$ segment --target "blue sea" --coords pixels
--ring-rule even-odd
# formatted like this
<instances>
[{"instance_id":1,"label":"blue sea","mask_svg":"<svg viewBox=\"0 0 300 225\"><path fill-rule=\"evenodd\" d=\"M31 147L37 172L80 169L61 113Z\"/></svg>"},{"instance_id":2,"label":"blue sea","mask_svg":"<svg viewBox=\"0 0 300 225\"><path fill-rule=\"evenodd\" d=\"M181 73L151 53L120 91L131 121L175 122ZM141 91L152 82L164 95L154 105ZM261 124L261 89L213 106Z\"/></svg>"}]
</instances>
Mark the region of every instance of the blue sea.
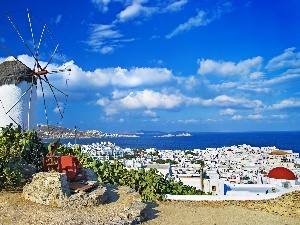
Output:
<instances>
[{"instance_id":1,"label":"blue sea","mask_svg":"<svg viewBox=\"0 0 300 225\"><path fill-rule=\"evenodd\" d=\"M141 137L136 137L100 138L77 139L76 143L81 144L89 144L99 142L111 142L122 148L126 148L126 147L134 149L147 148L155 148L159 150L183 150L204 149L209 147L213 148L236 145L246 144L255 147L275 146L282 150L291 150L300 153L300 131L286 131L284 132L205 132L189 133L193 136L183 137L155 137L156 134L151 133L139 134ZM60 143L70 143L75 144L75 139L62 139ZM50 141L52 140L48 140L46 142Z\"/></svg>"}]
</instances>

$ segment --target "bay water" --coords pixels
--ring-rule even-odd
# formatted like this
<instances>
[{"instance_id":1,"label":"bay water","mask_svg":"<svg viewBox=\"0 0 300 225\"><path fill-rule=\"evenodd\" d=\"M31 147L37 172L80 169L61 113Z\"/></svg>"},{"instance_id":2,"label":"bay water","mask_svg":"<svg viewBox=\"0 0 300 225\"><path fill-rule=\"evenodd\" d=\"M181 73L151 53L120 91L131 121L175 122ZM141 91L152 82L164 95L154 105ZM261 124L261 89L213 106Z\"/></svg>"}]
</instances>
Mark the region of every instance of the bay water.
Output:
<instances>
[{"instance_id":1,"label":"bay water","mask_svg":"<svg viewBox=\"0 0 300 225\"><path fill-rule=\"evenodd\" d=\"M155 148L159 150L187 150L213 148L228 146L245 144L250 145L253 147L260 147L275 146L281 150L291 150L300 153L300 131L283 131L279 132L201 132L189 133L193 136L157 137L157 134L151 133L138 134L139 137L127 137L105 138L92 138L76 139L76 143L79 144L89 144L99 142L111 142L122 148L130 148L134 149L147 148ZM70 143L75 144L75 139L61 139L62 144ZM53 140L44 140L44 142L50 142Z\"/></svg>"}]
</instances>

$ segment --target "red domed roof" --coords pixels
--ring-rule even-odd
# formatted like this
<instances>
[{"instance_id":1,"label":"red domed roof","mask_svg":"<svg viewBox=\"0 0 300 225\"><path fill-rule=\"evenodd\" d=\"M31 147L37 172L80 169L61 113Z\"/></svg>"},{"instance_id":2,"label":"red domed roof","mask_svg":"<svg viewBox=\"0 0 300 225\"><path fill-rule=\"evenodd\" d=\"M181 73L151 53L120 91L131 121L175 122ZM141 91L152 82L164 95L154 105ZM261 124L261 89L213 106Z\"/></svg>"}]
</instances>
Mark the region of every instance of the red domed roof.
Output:
<instances>
[{"instance_id":1,"label":"red domed roof","mask_svg":"<svg viewBox=\"0 0 300 225\"><path fill-rule=\"evenodd\" d=\"M291 180L295 180L296 178L296 177L292 171L284 167L277 167L273 168L273 169L269 171L268 176L270 178L280 179Z\"/></svg>"}]
</instances>

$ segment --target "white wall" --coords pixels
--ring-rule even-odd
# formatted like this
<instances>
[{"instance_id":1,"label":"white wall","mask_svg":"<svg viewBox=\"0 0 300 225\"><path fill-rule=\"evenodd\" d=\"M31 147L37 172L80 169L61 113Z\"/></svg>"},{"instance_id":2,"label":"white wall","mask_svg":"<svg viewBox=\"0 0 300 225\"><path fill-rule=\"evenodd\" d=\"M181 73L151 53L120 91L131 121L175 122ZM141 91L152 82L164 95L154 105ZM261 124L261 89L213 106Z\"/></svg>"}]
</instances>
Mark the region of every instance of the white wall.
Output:
<instances>
[{"instance_id":1,"label":"white wall","mask_svg":"<svg viewBox=\"0 0 300 225\"><path fill-rule=\"evenodd\" d=\"M201 190L201 178L199 177L191 178L187 178L179 177L180 179L183 183L183 184L195 187L200 190Z\"/></svg>"},{"instance_id":2,"label":"white wall","mask_svg":"<svg viewBox=\"0 0 300 225\"><path fill-rule=\"evenodd\" d=\"M204 192L207 193L212 193L212 195L224 195L224 181L220 179L204 179Z\"/></svg>"},{"instance_id":3,"label":"white wall","mask_svg":"<svg viewBox=\"0 0 300 225\"><path fill-rule=\"evenodd\" d=\"M32 96L30 90L21 98L21 97L26 91L30 87L31 83L27 83L26 81L22 81L18 86L12 85L4 85L0 86L0 99L2 103L0 107L0 127L4 127L11 123L16 127L15 121L19 125L25 130L31 130L37 128L37 96L35 84L32 88ZM30 96L31 98L31 103L29 107ZM13 108L11 107L16 104ZM7 114L5 113L10 110ZM30 106L30 111L28 110ZM19 101L20 98L22 99Z\"/></svg>"},{"instance_id":4,"label":"white wall","mask_svg":"<svg viewBox=\"0 0 300 225\"><path fill-rule=\"evenodd\" d=\"M272 199L280 196L286 193L292 192L296 190L300 190L300 185L295 186L288 189L283 189L279 192L274 193L262 194L258 194L260 195L255 194L241 195L214 195L216 196L208 195L171 195L167 194L165 199L172 200L192 201L202 201L206 200L211 201L235 200L255 200Z\"/></svg>"}]
</instances>

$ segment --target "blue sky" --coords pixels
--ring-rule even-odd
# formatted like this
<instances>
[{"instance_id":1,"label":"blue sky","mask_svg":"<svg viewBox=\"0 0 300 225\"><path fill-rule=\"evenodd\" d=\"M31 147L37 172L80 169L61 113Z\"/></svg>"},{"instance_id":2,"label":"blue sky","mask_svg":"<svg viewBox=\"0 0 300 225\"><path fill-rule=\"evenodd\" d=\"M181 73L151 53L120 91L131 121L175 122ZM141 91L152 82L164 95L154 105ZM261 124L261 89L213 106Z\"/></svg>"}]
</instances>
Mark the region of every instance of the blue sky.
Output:
<instances>
[{"instance_id":1,"label":"blue sky","mask_svg":"<svg viewBox=\"0 0 300 225\"><path fill-rule=\"evenodd\" d=\"M68 68L72 69L70 75L62 74L49 74L48 78L53 80L53 84L69 95L61 125L70 128L76 126L80 129L95 129L107 132L126 132L142 130L181 131L266 131L299 130L300 118L300 41L300 1L296 0L281 1L261 0L218 1L214 0L126 0L48 1L0 1L1 6L0 13L6 19L5 12L24 10L25 13L11 13L11 18L23 25L17 29L30 31L26 9L45 22L55 37ZM57 44L44 45L54 40L45 38L41 46L39 55L41 62L46 63ZM0 41L4 46L13 39L4 22L0 27ZM28 49L19 47L14 52L26 65L32 63ZM46 95L49 117L56 112L53 100ZM48 67L52 69L62 68L54 56ZM39 108L40 122L44 116L42 102ZM7 52L0 50L0 60L7 57ZM41 26L33 31L39 37L42 30ZM31 36L24 37L30 44ZM64 84L68 78L68 87Z\"/></svg>"}]
</instances>

